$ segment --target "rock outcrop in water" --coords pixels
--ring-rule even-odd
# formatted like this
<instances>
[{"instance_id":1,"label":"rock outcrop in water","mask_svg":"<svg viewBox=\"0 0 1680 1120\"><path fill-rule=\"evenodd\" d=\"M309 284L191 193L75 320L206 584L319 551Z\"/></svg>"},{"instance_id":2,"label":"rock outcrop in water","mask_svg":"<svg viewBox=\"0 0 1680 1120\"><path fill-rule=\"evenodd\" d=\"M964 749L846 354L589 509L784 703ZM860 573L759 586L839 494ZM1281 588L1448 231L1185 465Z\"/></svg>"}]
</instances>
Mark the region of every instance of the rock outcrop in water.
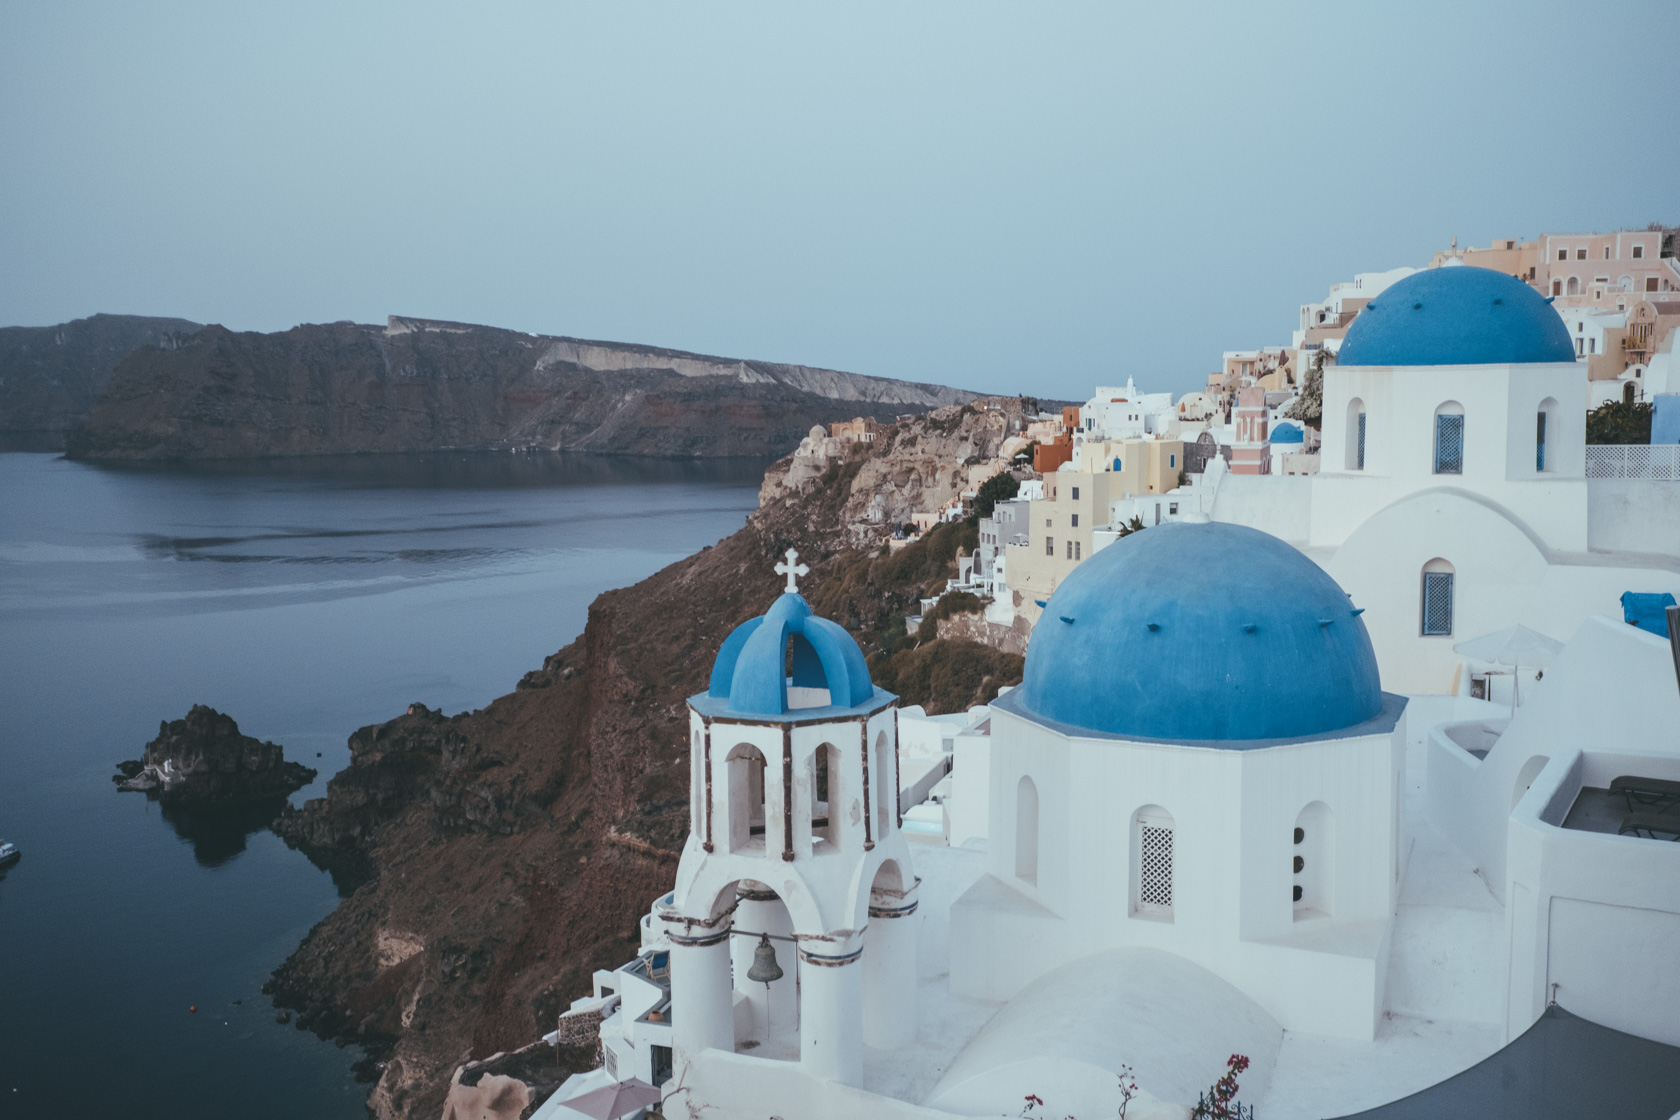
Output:
<instances>
[{"instance_id":1,"label":"rock outcrop in water","mask_svg":"<svg viewBox=\"0 0 1680 1120\"><path fill-rule=\"evenodd\" d=\"M286 813L273 827L285 840L327 865L353 856L365 860L369 877L322 922L275 975L270 989L281 1006L299 1010L298 1026L370 1047L371 1111L383 1120L436 1120L457 1067L502 1052L513 1053L554 1028L558 1012L589 989L592 970L622 963L639 946L638 919L672 881L688 823L687 696L703 689L719 644L737 624L767 608L782 588L771 567L792 546L813 569L804 582L814 607L858 634L875 668L899 668L897 682L909 704L952 696L957 707L990 698L1020 677L1020 660L974 644L939 640L891 654L881 646L895 618L911 611L927 585L953 574L956 548L975 544L973 527L953 524L890 556L880 553L882 538L914 509L936 508L961 486L949 463L995 454L1021 408L1007 400L994 410L955 406L899 423L843 461L790 481L790 459L771 467L756 511L737 534L628 588L603 594L592 604L585 633L484 709L448 717L417 704L396 719L354 733L351 764L331 781L327 797ZM565 1056L575 1070L593 1051Z\"/></svg>"},{"instance_id":2,"label":"rock outcrop in water","mask_svg":"<svg viewBox=\"0 0 1680 1120\"><path fill-rule=\"evenodd\" d=\"M66 431L84 421L115 367L139 346L167 348L201 330L201 325L183 319L100 314L48 327L0 327L0 438L10 445L57 450Z\"/></svg>"},{"instance_id":3,"label":"rock outcrop in water","mask_svg":"<svg viewBox=\"0 0 1680 1120\"><path fill-rule=\"evenodd\" d=\"M282 746L241 734L234 719L205 705L194 705L184 719L160 722L159 736L147 745L142 759L119 763L118 790L155 793L168 804L177 806L250 799L282 798L313 781L318 771L284 759Z\"/></svg>"},{"instance_id":4,"label":"rock outcrop in water","mask_svg":"<svg viewBox=\"0 0 1680 1120\"><path fill-rule=\"evenodd\" d=\"M584 451L605 454L673 456L770 456L788 453L813 425L865 415L884 420L974 398L958 389L801 366L713 357L652 347L535 335L481 326L391 316L385 327L345 323L301 326L278 334L238 333L214 325L170 346L142 346L123 361L66 447L73 457L93 459L186 459L471 449Z\"/></svg>"}]
</instances>

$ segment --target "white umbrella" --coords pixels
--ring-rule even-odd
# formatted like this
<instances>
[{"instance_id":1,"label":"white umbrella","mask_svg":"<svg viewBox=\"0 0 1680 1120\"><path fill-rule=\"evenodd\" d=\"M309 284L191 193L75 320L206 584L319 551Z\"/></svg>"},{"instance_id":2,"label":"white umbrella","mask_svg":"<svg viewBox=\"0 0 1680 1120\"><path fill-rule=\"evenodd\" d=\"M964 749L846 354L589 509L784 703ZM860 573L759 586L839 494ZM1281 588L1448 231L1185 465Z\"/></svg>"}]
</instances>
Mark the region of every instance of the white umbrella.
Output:
<instances>
[{"instance_id":1,"label":"white umbrella","mask_svg":"<svg viewBox=\"0 0 1680 1120\"><path fill-rule=\"evenodd\" d=\"M1519 624L1508 628L1454 645L1453 650L1469 659L1513 666L1513 711L1516 701L1516 670L1525 665L1535 668L1543 668L1564 648L1564 644Z\"/></svg>"}]
</instances>

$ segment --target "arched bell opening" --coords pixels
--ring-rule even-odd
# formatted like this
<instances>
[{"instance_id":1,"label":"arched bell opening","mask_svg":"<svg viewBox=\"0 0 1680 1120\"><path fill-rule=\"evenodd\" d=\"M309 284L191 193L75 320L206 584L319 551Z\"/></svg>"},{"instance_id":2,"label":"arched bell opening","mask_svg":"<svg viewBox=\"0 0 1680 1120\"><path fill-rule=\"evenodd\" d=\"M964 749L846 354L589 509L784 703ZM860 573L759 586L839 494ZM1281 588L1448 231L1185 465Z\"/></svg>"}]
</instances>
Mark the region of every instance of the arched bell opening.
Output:
<instances>
[{"instance_id":1,"label":"arched bell opening","mask_svg":"<svg viewBox=\"0 0 1680 1120\"><path fill-rule=\"evenodd\" d=\"M817 747L807 761L807 785L810 792L810 820L813 855L840 850L844 785L841 754L833 743L823 743Z\"/></svg>"},{"instance_id":2,"label":"arched bell opening","mask_svg":"<svg viewBox=\"0 0 1680 1120\"><path fill-rule=\"evenodd\" d=\"M735 885L736 903L730 949L734 989L743 997L735 1013L736 1051L774 1060L797 1061L800 1057L800 971L790 912L778 894L763 883L744 879Z\"/></svg>"},{"instance_id":3,"label":"arched bell opening","mask_svg":"<svg viewBox=\"0 0 1680 1120\"><path fill-rule=\"evenodd\" d=\"M885 859L878 868L871 882L867 925L863 942L862 1012L863 1041L880 1050L912 1043L917 1036L917 935L920 918L914 891L915 879L909 879L897 860Z\"/></svg>"},{"instance_id":4,"label":"arched bell opening","mask_svg":"<svg viewBox=\"0 0 1680 1120\"><path fill-rule=\"evenodd\" d=\"M876 816L873 837L877 842L888 836L895 826L899 795L897 776L896 758L884 730L877 734L874 746L874 756L871 767L871 782L875 791L871 808Z\"/></svg>"},{"instance_id":5,"label":"arched bell opening","mask_svg":"<svg viewBox=\"0 0 1680 1120\"><path fill-rule=\"evenodd\" d=\"M832 696L827 677L819 656L809 640L800 632L790 634L786 647L787 705L790 710L829 706L832 702Z\"/></svg>"},{"instance_id":6,"label":"arched bell opening","mask_svg":"<svg viewBox=\"0 0 1680 1120\"><path fill-rule=\"evenodd\" d=\"M751 744L741 743L732 748L726 758L727 776L725 804L720 815L728 821L728 851L738 853L764 853L766 840L766 760L762 752Z\"/></svg>"}]
</instances>

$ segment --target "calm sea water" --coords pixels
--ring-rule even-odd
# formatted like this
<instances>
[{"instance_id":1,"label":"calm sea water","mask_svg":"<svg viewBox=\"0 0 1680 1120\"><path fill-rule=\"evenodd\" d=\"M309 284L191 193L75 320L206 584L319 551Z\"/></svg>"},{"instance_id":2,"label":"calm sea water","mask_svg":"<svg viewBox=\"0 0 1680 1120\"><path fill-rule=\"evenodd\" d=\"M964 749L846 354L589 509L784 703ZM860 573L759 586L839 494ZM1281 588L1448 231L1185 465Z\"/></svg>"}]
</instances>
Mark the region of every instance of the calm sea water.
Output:
<instances>
[{"instance_id":1,"label":"calm sea water","mask_svg":"<svg viewBox=\"0 0 1680 1120\"><path fill-rule=\"evenodd\" d=\"M554 456L446 455L314 459L170 469L96 468L41 454L0 454L0 837L18 843L24 856L0 881L0 1116L362 1118L366 1090L350 1073L357 1055L279 1023L260 986L337 899L329 878L251 819L168 814L139 794L117 794L110 778L117 760L137 757L162 720L180 718L195 701L212 705L322 774L293 801L323 795L327 779L348 762L347 734L418 701L451 712L483 706L582 630L589 601L604 588L627 585L737 529L755 504L762 462L655 463Z\"/></svg>"}]
</instances>

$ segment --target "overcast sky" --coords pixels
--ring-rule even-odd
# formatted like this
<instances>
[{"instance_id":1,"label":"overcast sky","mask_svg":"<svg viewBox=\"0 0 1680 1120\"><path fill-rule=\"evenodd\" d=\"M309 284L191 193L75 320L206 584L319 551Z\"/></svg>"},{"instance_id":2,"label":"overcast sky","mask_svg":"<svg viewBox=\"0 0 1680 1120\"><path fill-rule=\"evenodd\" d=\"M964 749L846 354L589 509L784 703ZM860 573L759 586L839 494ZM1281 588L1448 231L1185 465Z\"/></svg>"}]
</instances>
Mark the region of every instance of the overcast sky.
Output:
<instances>
[{"instance_id":1,"label":"overcast sky","mask_svg":"<svg viewBox=\"0 0 1680 1120\"><path fill-rule=\"evenodd\" d=\"M0 2L0 324L47 324L101 311L179 316L249 330L404 314L831 367L996 391L1083 398L1098 380L1184 391L1200 383L1224 350L1288 342L1299 306L1355 272L1423 264L1436 249L1495 238L1680 223L1680 3L1203 4L710 4L40 3Z\"/></svg>"}]
</instances>

